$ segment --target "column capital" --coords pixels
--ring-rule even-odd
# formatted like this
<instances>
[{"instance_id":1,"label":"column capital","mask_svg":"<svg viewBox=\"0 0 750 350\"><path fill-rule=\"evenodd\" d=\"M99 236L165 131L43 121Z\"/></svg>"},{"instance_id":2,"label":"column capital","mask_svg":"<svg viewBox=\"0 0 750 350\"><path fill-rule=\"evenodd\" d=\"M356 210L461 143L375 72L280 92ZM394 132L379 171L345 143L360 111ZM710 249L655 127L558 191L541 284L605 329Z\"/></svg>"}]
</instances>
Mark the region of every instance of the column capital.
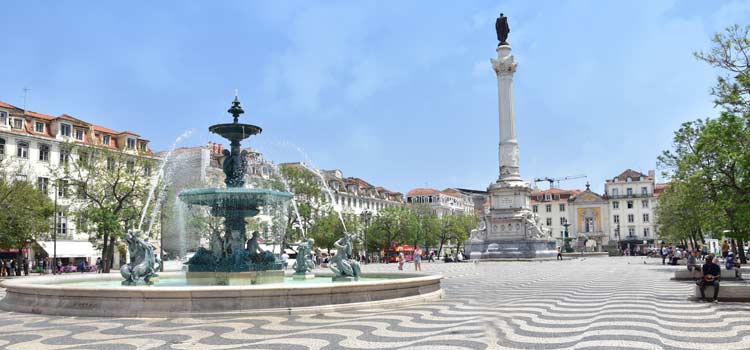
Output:
<instances>
[{"instance_id":1,"label":"column capital","mask_svg":"<svg viewBox=\"0 0 750 350\"><path fill-rule=\"evenodd\" d=\"M498 55L498 59L490 59L494 70L498 76L512 75L516 72L517 63L513 55L510 54L512 48L508 45L502 45L497 47L496 51Z\"/></svg>"}]
</instances>

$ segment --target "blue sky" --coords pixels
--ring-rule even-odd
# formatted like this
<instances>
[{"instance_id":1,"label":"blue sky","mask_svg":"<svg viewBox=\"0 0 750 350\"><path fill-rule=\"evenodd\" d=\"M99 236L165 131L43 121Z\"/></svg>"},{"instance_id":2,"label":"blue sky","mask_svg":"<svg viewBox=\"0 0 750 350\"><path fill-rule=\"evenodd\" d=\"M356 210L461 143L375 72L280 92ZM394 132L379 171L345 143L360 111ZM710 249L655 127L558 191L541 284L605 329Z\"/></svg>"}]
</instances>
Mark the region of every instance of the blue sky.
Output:
<instances>
[{"instance_id":1,"label":"blue sky","mask_svg":"<svg viewBox=\"0 0 750 350\"><path fill-rule=\"evenodd\" d=\"M377 185L404 192L416 187L465 187L483 189L497 178L497 84L489 59L495 56L494 20L501 11L508 15L511 28L509 40L519 64L514 83L522 177L527 179L585 174L595 190L602 191L603 181L628 168L645 171L656 167L656 156L670 145L673 131L684 121L715 115L709 91L718 72L692 57L693 51L709 49L711 35L734 23L748 24L750 1L649 1L346 1L84 2L5 1L1 9L0 100L22 106L22 88L29 87L27 109L54 115L65 113L118 130L132 130L149 139L154 150L166 150L186 129L195 131L182 145L199 145L219 140L207 132L208 125L230 120L225 112L237 88L246 112L241 121L262 126L265 131L249 143L277 162L306 160L323 169L336 168ZM582 188L586 180L564 182L562 188Z\"/></svg>"}]
</instances>

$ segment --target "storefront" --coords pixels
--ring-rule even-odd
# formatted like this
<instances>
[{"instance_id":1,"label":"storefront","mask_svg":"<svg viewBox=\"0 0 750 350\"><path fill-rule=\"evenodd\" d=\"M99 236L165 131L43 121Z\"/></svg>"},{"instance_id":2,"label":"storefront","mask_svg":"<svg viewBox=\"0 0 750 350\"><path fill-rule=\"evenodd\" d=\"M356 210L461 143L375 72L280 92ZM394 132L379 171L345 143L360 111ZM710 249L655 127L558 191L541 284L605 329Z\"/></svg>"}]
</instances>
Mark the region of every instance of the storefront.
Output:
<instances>
[{"instance_id":1,"label":"storefront","mask_svg":"<svg viewBox=\"0 0 750 350\"><path fill-rule=\"evenodd\" d=\"M89 265L95 262L97 257L101 256L99 251L95 248L91 242L87 241L79 241L59 240L55 243L54 241L37 241L31 245L31 251L30 255L36 263L45 258L52 259L55 255L63 266L70 265L75 265L83 259Z\"/></svg>"}]
</instances>

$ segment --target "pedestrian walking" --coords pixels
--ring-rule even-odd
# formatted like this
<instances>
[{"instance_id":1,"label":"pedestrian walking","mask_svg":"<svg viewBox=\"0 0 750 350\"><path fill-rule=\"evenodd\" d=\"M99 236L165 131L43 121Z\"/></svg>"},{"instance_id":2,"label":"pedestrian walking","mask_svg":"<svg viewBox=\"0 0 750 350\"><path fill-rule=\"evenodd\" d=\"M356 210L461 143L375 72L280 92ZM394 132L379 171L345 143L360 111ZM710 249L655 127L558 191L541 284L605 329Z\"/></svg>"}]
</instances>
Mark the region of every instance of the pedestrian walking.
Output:
<instances>
[{"instance_id":1,"label":"pedestrian walking","mask_svg":"<svg viewBox=\"0 0 750 350\"><path fill-rule=\"evenodd\" d=\"M561 247L557 247L557 258L555 259L559 260L563 260L561 252Z\"/></svg>"},{"instance_id":2,"label":"pedestrian walking","mask_svg":"<svg viewBox=\"0 0 750 350\"><path fill-rule=\"evenodd\" d=\"M398 256L398 268L399 270L403 270L403 266L405 262L405 260L404 256L402 252L400 252Z\"/></svg>"}]
</instances>

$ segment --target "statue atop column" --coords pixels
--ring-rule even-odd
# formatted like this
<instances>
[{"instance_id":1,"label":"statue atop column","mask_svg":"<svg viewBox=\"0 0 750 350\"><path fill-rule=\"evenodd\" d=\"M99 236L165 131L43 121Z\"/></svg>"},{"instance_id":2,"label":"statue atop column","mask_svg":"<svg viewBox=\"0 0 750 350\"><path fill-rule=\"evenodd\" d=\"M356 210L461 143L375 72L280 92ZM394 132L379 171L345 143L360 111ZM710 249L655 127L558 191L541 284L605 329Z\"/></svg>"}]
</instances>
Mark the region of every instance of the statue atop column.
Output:
<instances>
[{"instance_id":1,"label":"statue atop column","mask_svg":"<svg viewBox=\"0 0 750 350\"><path fill-rule=\"evenodd\" d=\"M510 31L508 23L507 18L502 12L496 20L495 26L497 35L497 38L499 42L498 46L505 45L510 45L507 41L508 35Z\"/></svg>"}]
</instances>

